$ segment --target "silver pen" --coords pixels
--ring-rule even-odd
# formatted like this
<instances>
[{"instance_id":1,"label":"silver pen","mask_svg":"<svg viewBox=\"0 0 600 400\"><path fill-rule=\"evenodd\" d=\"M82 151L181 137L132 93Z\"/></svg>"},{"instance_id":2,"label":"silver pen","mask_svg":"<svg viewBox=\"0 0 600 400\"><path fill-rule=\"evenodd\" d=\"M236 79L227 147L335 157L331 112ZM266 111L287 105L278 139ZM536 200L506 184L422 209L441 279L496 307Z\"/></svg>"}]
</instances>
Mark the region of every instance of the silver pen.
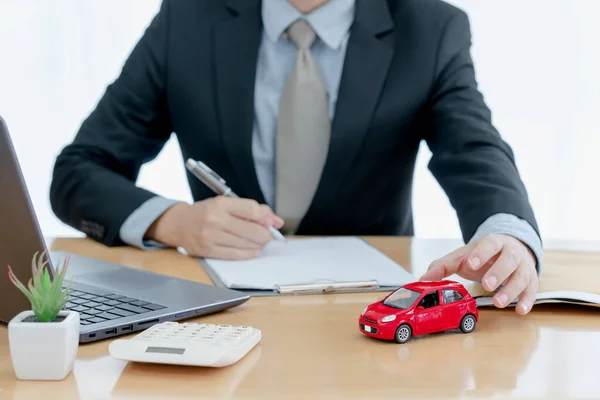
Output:
<instances>
[{"instance_id":1,"label":"silver pen","mask_svg":"<svg viewBox=\"0 0 600 400\"><path fill-rule=\"evenodd\" d=\"M220 195L232 198L240 198L226 185L226 181L204 163L189 158L186 162L186 168L195 176L218 195ZM274 238L282 241L286 241L286 239L278 230L271 226L270 225L269 230Z\"/></svg>"}]
</instances>

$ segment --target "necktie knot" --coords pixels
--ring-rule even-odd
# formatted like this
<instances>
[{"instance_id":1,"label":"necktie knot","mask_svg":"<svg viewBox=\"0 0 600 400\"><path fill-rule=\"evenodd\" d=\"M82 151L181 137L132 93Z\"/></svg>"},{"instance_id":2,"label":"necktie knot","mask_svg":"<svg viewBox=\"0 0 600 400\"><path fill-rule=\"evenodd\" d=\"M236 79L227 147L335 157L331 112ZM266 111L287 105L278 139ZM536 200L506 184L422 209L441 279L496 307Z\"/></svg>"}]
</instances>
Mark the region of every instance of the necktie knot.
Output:
<instances>
[{"instance_id":1,"label":"necktie knot","mask_svg":"<svg viewBox=\"0 0 600 400\"><path fill-rule=\"evenodd\" d=\"M306 50L310 48L316 39L316 34L314 30L310 24L304 19L300 19L290 25L287 31L289 38L299 49Z\"/></svg>"}]
</instances>

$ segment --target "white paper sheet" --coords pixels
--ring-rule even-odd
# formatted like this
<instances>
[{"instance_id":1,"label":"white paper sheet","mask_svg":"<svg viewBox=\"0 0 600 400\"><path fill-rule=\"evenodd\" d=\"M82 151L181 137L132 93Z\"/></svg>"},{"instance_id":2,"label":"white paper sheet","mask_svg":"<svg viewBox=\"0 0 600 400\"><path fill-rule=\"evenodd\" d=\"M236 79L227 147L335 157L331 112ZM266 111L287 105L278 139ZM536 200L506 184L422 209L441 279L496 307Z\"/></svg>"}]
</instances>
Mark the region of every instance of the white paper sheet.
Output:
<instances>
[{"instance_id":1,"label":"white paper sheet","mask_svg":"<svg viewBox=\"0 0 600 400\"><path fill-rule=\"evenodd\" d=\"M569 291L554 291L550 292L538 293L536 297L536 303L542 303L547 301L566 302L591 303L600 305L600 295L592 293ZM480 297L476 300L478 306L493 306L493 297ZM519 299L515 299L509 306L515 306Z\"/></svg>"},{"instance_id":2,"label":"white paper sheet","mask_svg":"<svg viewBox=\"0 0 600 400\"><path fill-rule=\"evenodd\" d=\"M278 285L301 285L319 283L344 283L376 280L380 286L397 287L418 280L401 266L358 237L334 237L328 238L289 239L287 243L273 241L263 250L263 255L255 259L238 261L210 259L205 260L227 287L234 289L276 290Z\"/></svg>"}]
</instances>

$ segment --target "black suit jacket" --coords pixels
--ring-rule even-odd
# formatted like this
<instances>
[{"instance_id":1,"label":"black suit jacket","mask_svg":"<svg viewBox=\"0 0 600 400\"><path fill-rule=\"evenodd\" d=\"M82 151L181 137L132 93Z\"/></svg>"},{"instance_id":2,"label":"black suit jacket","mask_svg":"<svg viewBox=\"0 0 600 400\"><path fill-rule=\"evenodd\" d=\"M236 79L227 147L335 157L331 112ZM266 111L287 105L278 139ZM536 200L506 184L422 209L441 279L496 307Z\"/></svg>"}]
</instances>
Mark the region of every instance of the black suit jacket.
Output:
<instances>
[{"instance_id":1,"label":"black suit jacket","mask_svg":"<svg viewBox=\"0 0 600 400\"><path fill-rule=\"evenodd\" d=\"M464 240L469 240L481 223L494 213L510 213L527 220L537 230L537 225L511 151L491 124L491 115L478 89L470 53L471 39L469 21L464 12L439 0L357 0L357 10L348 45L332 132L330 152L315 198L297 234L326 235L413 235L411 197L414 166L420 142L424 139L433 153L429 167L457 212ZM120 245L119 227L134 210L156 194L135 186L140 166L156 157L173 132L177 135L183 158L200 159L219 172L238 195L264 202L255 171L251 149L255 73L262 29L260 0L165 0L160 10L128 58L119 77L107 89L96 108L84 122L73 143L64 148L56 162L51 190L51 205L59 219L107 245ZM194 177L187 175L195 201L215 195Z\"/></svg>"}]
</instances>

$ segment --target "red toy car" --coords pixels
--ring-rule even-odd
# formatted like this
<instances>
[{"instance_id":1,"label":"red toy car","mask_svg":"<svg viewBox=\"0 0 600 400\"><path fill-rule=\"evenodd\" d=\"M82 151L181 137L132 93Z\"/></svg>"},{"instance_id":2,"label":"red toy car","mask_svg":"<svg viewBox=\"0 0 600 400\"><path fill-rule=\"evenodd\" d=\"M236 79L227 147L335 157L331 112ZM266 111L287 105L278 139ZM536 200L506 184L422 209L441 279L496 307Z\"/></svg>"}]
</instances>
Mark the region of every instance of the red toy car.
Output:
<instances>
[{"instance_id":1,"label":"red toy car","mask_svg":"<svg viewBox=\"0 0 600 400\"><path fill-rule=\"evenodd\" d=\"M359 330L366 335L383 340L394 340L398 343L405 343L414 336L455 329L461 329L465 334L474 331L479 316L475 300L468 292L462 284L453 281L445 280L434 282L416 282L405 285L390 294L379 302L367 306L359 318Z\"/></svg>"}]
</instances>

